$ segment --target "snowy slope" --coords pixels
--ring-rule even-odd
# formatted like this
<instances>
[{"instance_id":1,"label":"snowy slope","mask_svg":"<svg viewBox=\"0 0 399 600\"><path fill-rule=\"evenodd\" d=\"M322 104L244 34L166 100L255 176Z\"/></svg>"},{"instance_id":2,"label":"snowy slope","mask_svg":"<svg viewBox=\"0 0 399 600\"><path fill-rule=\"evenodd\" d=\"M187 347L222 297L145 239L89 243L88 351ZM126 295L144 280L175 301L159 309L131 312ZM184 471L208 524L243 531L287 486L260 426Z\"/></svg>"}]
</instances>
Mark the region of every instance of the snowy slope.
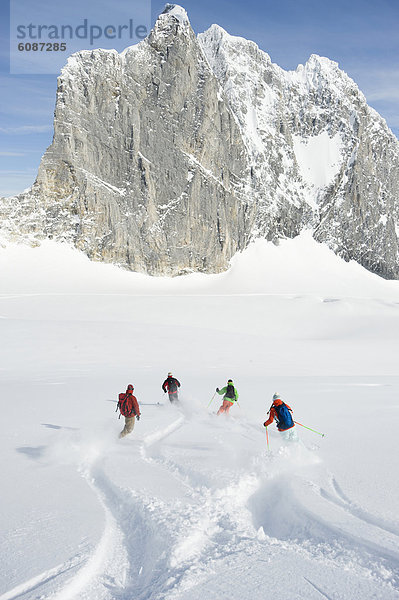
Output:
<instances>
[{"instance_id":1,"label":"snowy slope","mask_svg":"<svg viewBox=\"0 0 399 600\"><path fill-rule=\"evenodd\" d=\"M332 184L339 171L342 164L342 140L338 134L331 138L325 130L324 132L312 138L307 139L302 139L298 136L293 138L295 155L299 168L302 177L312 188L316 188L316 196L318 195L317 191L322 190Z\"/></svg>"},{"instance_id":2,"label":"snowy slope","mask_svg":"<svg viewBox=\"0 0 399 600\"><path fill-rule=\"evenodd\" d=\"M259 240L234 259L231 269L222 275L154 279L91 262L75 250L48 241L35 249L8 244L0 249L1 396L3 417L0 458L2 467L0 600L67 599L169 600L224 599L370 599L399 598L399 536L396 434L399 424L397 362L399 283L382 280L353 263L346 263L306 234L275 246ZM297 421L327 434L325 439L298 426L301 442L287 447L272 426L268 453L262 425L274 391L279 391L294 409ZM117 393L133 382L143 415L131 436L121 441L116 437L122 426L114 411ZM207 407L216 386L222 385L232 376L240 392L240 406L233 407L230 418L216 418L217 398ZM160 385L170 369L182 381L181 406L166 405Z\"/></svg>"}]
</instances>

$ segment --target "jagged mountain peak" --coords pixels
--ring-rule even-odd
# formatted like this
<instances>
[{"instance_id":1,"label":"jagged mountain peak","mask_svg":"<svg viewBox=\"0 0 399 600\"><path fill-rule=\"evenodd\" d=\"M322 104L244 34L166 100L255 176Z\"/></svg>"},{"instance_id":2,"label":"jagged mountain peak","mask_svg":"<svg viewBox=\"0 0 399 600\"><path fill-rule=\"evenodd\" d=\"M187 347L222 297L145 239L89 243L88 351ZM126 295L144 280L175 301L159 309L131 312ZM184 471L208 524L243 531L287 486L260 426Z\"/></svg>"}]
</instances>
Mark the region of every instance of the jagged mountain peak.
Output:
<instances>
[{"instance_id":1,"label":"jagged mountain peak","mask_svg":"<svg viewBox=\"0 0 399 600\"><path fill-rule=\"evenodd\" d=\"M287 76L297 80L298 82L306 83L308 87L314 88L326 86L333 87L338 85L342 89L350 89L354 94L359 94L364 98L355 81L344 71L340 68L338 62L332 60L326 57L320 56L316 54L312 54L305 64L299 64L295 71L287 71Z\"/></svg>"},{"instance_id":2,"label":"jagged mountain peak","mask_svg":"<svg viewBox=\"0 0 399 600\"><path fill-rule=\"evenodd\" d=\"M186 28L191 28L190 22L187 13L185 9L179 5L167 3L163 11L158 17L155 24L148 37L144 40L138 43L129 46L119 53L114 49L106 49L82 50L73 54L67 59L67 63L63 69L70 73L79 68L79 64L80 60L92 57L94 58L107 60L111 59L115 60L118 55L123 61L129 54L134 53L156 37L165 37L166 32L169 36L170 40L182 30L185 32Z\"/></svg>"},{"instance_id":3,"label":"jagged mountain peak","mask_svg":"<svg viewBox=\"0 0 399 600\"><path fill-rule=\"evenodd\" d=\"M207 36L212 37L215 39L225 40L229 41L233 43L243 43L247 45L254 45L258 47L256 43L241 36L234 35L227 32L224 28L217 24L212 24L207 30L199 35L202 36Z\"/></svg>"},{"instance_id":4,"label":"jagged mountain peak","mask_svg":"<svg viewBox=\"0 0 399 600\"><path fill-rule=\"evenodd\" d=\"M212 24L205 32L198 34L198 39L202 47L216 55L225 48L235 53L235 59L237 63L243 64L245 57L243 54L249 54L271 64L270 56L265 51L261 50L255 42L239 36L229 34L227 31L217 24Z\"/></svg>"},{"instance_id":5,"label":"jagged mountain peak","mask_svg":"<svg viewBox=\"0 0 399 600\"><path fill-rule=\"evenodd\" d=\"M181 6L177 4L167 3L164 8L164 9L158 18L164 19L168 17L173 17L177 20L182 24L186 25L190 25L190 23L186 10Z\"/></svg>"},{"instance_id":6,"label":"jagged mountain peak","mask_svg":"<svg viewBox=\"0 0 399 600\"><path fill-rule=\"evenodd\" d=\"M338 62L332 60L326 57L313 53L309 58L305 64L305 68L313 68L321 70L330 71L335 71L339 70L339 66Z\"/></svg>"},{"instance_id":7,"label":"jagged mountain peak","mask_svg":"<svg viewBox=\"0 0 399 600\"><path fill-rule=\"evenodd\" d=\"M160 50L170 47L176 42L179 43L179 40L190 45L195 41L195 35L190 23L187 13L184 8L176 4L166 4L163 12L158 17L152 30L144 42L147 42L154 47Z\"/></svg>"}]
</instances>

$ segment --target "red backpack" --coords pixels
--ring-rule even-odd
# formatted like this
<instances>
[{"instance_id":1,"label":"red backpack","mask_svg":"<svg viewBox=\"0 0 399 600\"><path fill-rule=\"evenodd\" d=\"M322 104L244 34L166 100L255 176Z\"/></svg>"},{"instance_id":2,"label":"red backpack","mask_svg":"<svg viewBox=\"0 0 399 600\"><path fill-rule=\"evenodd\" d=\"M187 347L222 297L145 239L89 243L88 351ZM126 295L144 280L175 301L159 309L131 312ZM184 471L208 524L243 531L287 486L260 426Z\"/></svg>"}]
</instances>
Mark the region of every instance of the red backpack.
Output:
<instances>
[{"instance_id":1,"label":"red backpack","mask_svg":"<svg viewBox=\"0 0 399 600\"><path fill-rule=\"evenodd\" d=\"M120 412L119 419L121 415L129 418L136 415L133 404L133 395L125 393L120 393L117 408Z\"/></svg>"}]
</instances>

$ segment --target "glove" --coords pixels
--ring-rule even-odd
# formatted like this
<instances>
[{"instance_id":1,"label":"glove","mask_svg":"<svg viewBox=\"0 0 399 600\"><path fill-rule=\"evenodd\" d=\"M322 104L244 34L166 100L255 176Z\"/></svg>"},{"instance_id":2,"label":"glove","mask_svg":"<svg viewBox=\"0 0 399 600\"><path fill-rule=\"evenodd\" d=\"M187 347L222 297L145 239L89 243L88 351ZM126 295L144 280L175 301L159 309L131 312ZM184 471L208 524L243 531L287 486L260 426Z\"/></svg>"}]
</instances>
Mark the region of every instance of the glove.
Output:
<instances>
[{"instance_id":1,"label":"glove","mask_svg":"<svg viewBox=\"0 0 399 600\"><path fill-rule=\"evenodd\" d=\"M217 386L216 391L217 392L219 392L219 388Z\"/></svg>"},{"instance_id":2,"label":"glove","mask_svg":"<svg viewBox=\"0 0 399 600\"><path fill-rule=\"evenodd\" d=\"M166 393L166 390L164 388L164 393Z\"/></svg>"},{"instance_id":3,"label":"glove","mask_svg":"<svg viewBox=\"0 0 399 600\"><path fill-rule=\"evenodd\" d=\"M140 415L137 415L136 418L138 422L140 419Z\"/></svg>"}]
</instances>

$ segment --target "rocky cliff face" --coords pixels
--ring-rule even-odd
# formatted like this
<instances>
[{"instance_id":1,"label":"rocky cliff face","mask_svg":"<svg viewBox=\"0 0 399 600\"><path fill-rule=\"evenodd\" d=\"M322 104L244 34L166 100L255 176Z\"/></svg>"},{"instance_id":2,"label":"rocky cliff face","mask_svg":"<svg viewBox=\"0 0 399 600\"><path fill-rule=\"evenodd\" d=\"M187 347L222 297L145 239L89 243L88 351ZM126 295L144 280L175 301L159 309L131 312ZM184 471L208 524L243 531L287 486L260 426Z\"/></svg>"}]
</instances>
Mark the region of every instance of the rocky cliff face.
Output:
<instances>
[{"instance_id":1,"label":"rocky cliff face","mask_svg":"<svg viewBox=\"0 0 399 600\"><path fill-rule=\"evenodd\" d=\"M94 259L115 262L131 269L156 274L177 274L189 270L217 271L225 269L231 256L248 243L254 212L244 192L249 180L249 162L238 124L227 103L221 98L220 86L206 61L184 12L173 11L160 16L149 38L120 55L114 51L81 52L71 58L59 78L54 125L54 141L42 159L37 179L31 191L12 202L18 230L37 235L68 239Z\"/></svg>"},{"instance_id":2,"label":"rocky cliff face","mask_svg":"<svg viewBox=\"0 0 399 600\"><path fill-rule=\"evenodd\" d=\"M331 61L315 56L294 72L285 72L252 42L230 36L216 25L196 39L183 8L169 5L146 40L122 53L101 50L81 52L70 58L58 81L53 143L44 155L35 184L27 193L0 202L1 227L16 237L25 236L32 241L51 236L70 241L94 259L115 262L129 269L155 274L177 274L192 270L215 272L225 269L231 256L258 235L271 239L298 234L303 227L311 227L317 240L324 241L345 259L355 259L367 268L386 277L399 277L398 238L399 144L380 116L368 107L356 84Z\"/></svg>"}]
</instances>

